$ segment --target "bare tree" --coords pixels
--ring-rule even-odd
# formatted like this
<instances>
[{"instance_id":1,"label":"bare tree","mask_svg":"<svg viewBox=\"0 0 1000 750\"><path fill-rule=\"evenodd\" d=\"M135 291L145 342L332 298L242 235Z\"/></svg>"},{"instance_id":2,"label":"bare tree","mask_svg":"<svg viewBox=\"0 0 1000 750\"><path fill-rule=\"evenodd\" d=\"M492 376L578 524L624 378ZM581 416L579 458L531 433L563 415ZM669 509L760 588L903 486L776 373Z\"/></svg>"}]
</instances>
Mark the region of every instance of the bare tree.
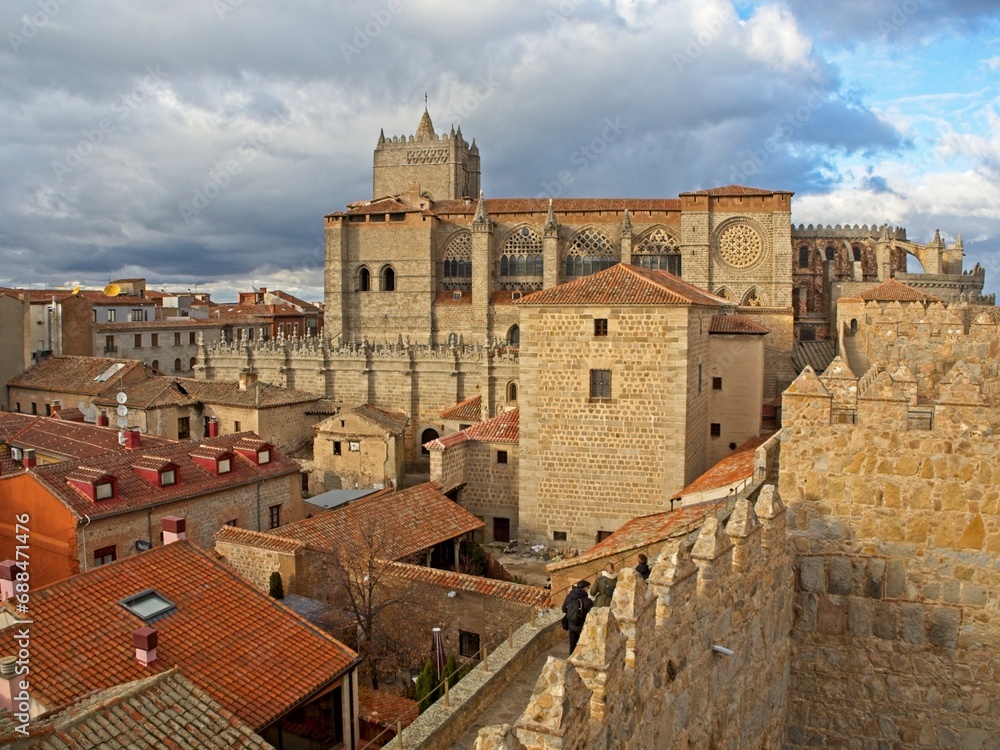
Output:
<instances>
[{"instance_id":1,"label":"bare tree","mask_svg":"<svg viewBox=\"0 0 1000 750\"><path fill-rule=\"evenodd\" d=\"M341 539L336 549L325 558L326 577L333 585L333 599L344 608L349 621L342 638L363 657L362 672L370 678L373 689L379 689L379 677L415 663L419 658L405 637L406 608L411 605L411 586L398 576L392 576L392 561L396 547L397 526L393 523L379 518L366 518L354 529L354 533Z\"/></svg>"}]
</instances>

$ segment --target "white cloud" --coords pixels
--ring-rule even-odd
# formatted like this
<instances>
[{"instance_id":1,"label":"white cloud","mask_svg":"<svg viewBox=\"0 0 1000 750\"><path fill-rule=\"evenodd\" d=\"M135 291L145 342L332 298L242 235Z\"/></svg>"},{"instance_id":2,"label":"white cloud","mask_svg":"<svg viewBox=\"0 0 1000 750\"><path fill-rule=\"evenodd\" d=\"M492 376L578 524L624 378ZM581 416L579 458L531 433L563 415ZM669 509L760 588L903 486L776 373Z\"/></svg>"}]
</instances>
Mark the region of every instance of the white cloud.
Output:
<instances>
[{"instance_id":1,"label":"white cloud","mask_svg":"<svg viewBox=\"0 0 1000 750\"><path fill-rule=\"evenodd\" d=\"M765 5L758 8L746 23L745 27L748 41L747 50L752 59L758 60L775 69L785 71L808 71L814 66L811 57L812 43L809 37L801 31L795 18L786 8L776 5Z\"/></svg>"}]
</instances>

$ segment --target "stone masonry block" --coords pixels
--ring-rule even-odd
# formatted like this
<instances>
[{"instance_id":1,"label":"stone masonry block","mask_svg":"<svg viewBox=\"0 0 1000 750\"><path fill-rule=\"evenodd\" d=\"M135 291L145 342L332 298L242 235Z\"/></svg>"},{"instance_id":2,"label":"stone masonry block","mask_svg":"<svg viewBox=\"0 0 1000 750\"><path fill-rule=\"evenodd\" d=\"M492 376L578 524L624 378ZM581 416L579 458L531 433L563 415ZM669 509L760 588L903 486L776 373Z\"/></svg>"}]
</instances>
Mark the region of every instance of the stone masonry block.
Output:
<instances>
[{"instance_id":1,"label":"stone masonry block","mask_svg":"<svg viewBox=\"0 0 1000 750\"><path fill-rule=\"evenodd\" d=\"M853 565L851 559L843 557L833 557L828 560L829 589L830 593L843 596L848 596L852 594Z\"/></svg>"},{"instance_id":2,"label":"stone masonry block","mask_svg":"<svg viewBox=\"0 0 1000 750\"><path fill-rule=\"evenodd\" d=\"M873 633L875 606L871 600L853 596L848 603L847 625L849 634L857 638L869 638Z\"/></svg>"},{"instance_id":3,"label":"stone masonry block","mask_svg":"<svg viewBox=\"0 0 1000 750\"><path fill-rule=\"evenodd\" d=\"M901 606L902 634L903 640L910 643L919 645L925 643L924 618L923 605L916 603L905 603Z\"/></svg>"},{"instance_id":4,"label":"stone masonry block","mask_svg":"<svg viewBox=\"0 0 1000 750\"><path fill-rule=\"evenodd\" d=\"M954 648L957 643L960 614L959 610L946 607L938 607L931 610L929 621L928 638L932 645L950 648Z\"/></svg>"},{"instance_id":5,"label":"stone masonry block","mask_svg":"<svg viewBox=\"0 0 1000 750\"><path fill-rule=\"evenodd\" d=\"M886 602L875 602L873 626L873 633L876 637L884 639L893 640L897 639L898 615L897 605Z\"/></svg>"},{"instance_id":6,"label":"stone masonry block","mask_svg":"<svg viewBox=\"0 0 1000 750\"><path fill-rule=\"evenodd\" d=\"M823 558L819 557L804 557L799 560L799 572L800 586L802 590L812 593L821 593L825 591L826 587L825 581L824 562Z\"/></svg>"},{"instance_id":7,"label":"stone masonry block","mask_svg":"<svg viewBox=\"0 0 1000 750\"><path fill-rule=\"evenodd\" d=\"M903 596L905 585L905 563L901 560L889 560L886 567L885 590L885 596L888 598L899 598Z\"/></svg>"},{"instance_id":8,"label":"stone masonry block","mask_svg":"<svg viewBox=\"0 0 1000 750\"><path fill-rule=\"evenodd\" d=\"M817 613L817 630L824 635L841 635L845 632L846 624L846 605L836 603L829 597L818 598Z\"/></svg>"}]
</instances>

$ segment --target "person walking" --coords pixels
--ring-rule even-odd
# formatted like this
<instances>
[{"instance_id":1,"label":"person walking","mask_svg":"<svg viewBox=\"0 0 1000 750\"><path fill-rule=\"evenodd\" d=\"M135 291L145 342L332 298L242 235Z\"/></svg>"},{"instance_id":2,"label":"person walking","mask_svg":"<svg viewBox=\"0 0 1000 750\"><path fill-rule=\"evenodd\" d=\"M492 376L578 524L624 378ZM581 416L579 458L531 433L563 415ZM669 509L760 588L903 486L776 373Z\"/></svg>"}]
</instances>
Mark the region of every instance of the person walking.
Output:
<instances>
[{"instance_id":1,"label":"person walking","mask_svg":"<svg viewBox=\"0 0 1000 750\"><path fill-rule=\"evenodd\" d=\"M565 614L564 625L568 632L569 644L569 653L572 654L578 642L587 614L594 605L589 597L588 592L591 582L584 580L579 580L571 589L564 601L562 609Z\"/></svg>"},{"instance_id":2,"label":"person walking","mask_svg":"<svg viewBox=\"0 0 1000 750\"><path fill-rule=\"evenodd\" d=\"M638 554L638 563L634 570L645 580L648 580L651 570L648 564L648 557L644 554Z\"/></svg>"},{"instance_id":3,"label":"person walking","mask_svg":"<svg viewBox=\"0 0 1000 750\"><path fill-rule=\"evenodd\" d=\"M595 594L594 599L594 607L606 607L610 605L617 582L617 574L615 571L614 564L609 562L605 567L605 569L597 579L594 585Z\"/></svg>"}]
</instances>

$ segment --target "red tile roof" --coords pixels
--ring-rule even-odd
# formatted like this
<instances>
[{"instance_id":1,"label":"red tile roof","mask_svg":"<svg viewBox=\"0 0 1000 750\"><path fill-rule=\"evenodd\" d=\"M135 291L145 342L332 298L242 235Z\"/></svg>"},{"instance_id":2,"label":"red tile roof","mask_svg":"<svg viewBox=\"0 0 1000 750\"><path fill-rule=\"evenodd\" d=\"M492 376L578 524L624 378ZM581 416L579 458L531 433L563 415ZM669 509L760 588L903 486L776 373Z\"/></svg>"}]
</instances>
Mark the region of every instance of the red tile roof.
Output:
<instances>
[{"instance_id":1,"label":"red tile roof","mask_svg":"<svg viewBox=\"0 0 1000 750\"><path fill-rule=\"evenodd\" d=\"M389 575L404 580L437 586L447 590L461 591L483 595L517 603L536 606L548 606L551 592L540 587L470 575L418 565L398 563L389 564L386 570Z\"/></svg>"},{"instance_id":2,"label":"red tile roof","mask_svg":"<svg viewBox=\"0 0 1000 750\"><path fill-rule=\"evenodd\" d=\"M444 290L435 292L435 296L434 305L471 305L472 301L472 293L468 290L463 290L457 297L455 291L450 291Z\"/></svg>"},{"instance_id":3,"label":"red tile roof","mask_svg":"<svg viewBox=\"0 0 1000 750\"><path fill-rule=\"evenodd\" d=\"M351 409L350 413L355 414L366 421L379 427L395 435L401 434L410 419L403 413L388 410L384 410L369 404L365 404Z\"/></svg>"},{"instance_id":4,"label":"red tile roof","mask_svg":"<svg viewBox=\"0 0 1000 750\"><path fill-rule=\"evenodd\" d=\"M608 269L576 280L530 294L515 302L515 305L662 305L729 307L732 303L712 295L665 271L644 269L640 267L620 263Z\"/></svg>"},{"instance_id":5,"label":"red tile roof","mask_svg":"<svg viewBox=\"0 0 1000 750\"><path fill-rule=\"evenodd\" d=\"M349 205L347 213L355 215L362 214L380 214L389 213L412 212L420 211L419 208L410 207L394 198L388 197L369 202L362 202Z\"/></svg>"},{"instance_id":6,"label":"red tile roof","mask_svg":"<svg viewBox=\"0 0 1000 750\"><path fill-rule=\"evenodd\" d=\"M771 438L773 434L769 433L750 439L718 462L687 486L673 496L680 497L715 489L732 487L754 474L754 460L756 448Z\"/></svg>"},{"instance_id":7,"label":"red tile roof","mask_svg":"<svg viewBox=\"0 0 1000 750\"><path fill-rule=\"evenodd\" d=\"M54 409L52 414L52 418L64 421L75 422L82 422L86 419L84 413L79 409L75 407Z\"/></svg>"},{"instance_id":8,"label":"red tile roof","mask_svg":"<svg viewBox=\"0 0 1000 750\"><path fill-rule=\"evenodd\" d=\"M136 388L137 396L133 399L131 385L124 388L129 397L129 406L135 401L143 403L157 390L157 381L165 386L150 403L159 406L159 399L166 399L169 404L174 397L164 389L169 385L179 398L188 397L190 403L202 403L247 408L267 408L311 403L321 399L321 395L269 384L258 381L249 384L241 391L238 381L210 380L161 376L153 376L152 382ZM94 402L104 405L112 403L114 397L109 393Z\"/></svg>"},{"instance_id":9,"label":"red tile roof","mask_svg":"<svg viewBox=\"0 0 1000 750\"><path fill-rule=\"evenodd\" d=\"M87 750L132 750L136 748L167 747L177 750L227 750L231 748L262 750L272 747L233 714L224 708L173 668L165 672L103 690L45 718L33 720L31 730L31 750ZM0 735L0 743L13 743L18 737L12 727L9 733Z\"/></svg>"},{"instance_id":10,"label":"red tile roof","mask_svg":"<svg viewBox=\"0 0 1000 750\"><path fill-rule=\"evenodd\" d=\"M392 694L382 690L375 690L365 687L359 687L359 719L384 728L395 728L397 721L405 728L419 715L419 705L417 701Z\"/></svg>"},{"instance_id":11,"label":"red tile roof","mask_svg":"<svg viewBox=\"0 0 1000 750\"><path fill-rule=\"evenodd\" d=\"M217 543L221 542L288 554L294 554L305 547L303 543L294 539L288 539L276 536L271 533L260 532L229 526L223 526L215 533L215 539Z\"/></svg>"},{"instance_id":12,"label":"red tile roof","mask_svg":"<svg viewBox=\"0 0 1000 750\"><path fill-rule=\"evenodd\" d=\"M727 186L717 187L696 191L689 191L680 193L681 196L693 195L723 197L757 196L778 195L794 195L789 191L775 191L739 185L731 185Z\"/></svg>"},{"instance_id":13,"label":"red tile roof","mask_svg":"<svg viewBox=\"0 0 1000 750\"><path fill-rule=\"evenodd\" d=\"M23 448L32 448L47 455L67 459L87 459L109 453L122 453L127 450L119 443L119 432L116 428L100 427L95 425L60 420L49 417L28 415L8 412L0 412L0 442ZM160 446L175 445L179 442L158 436L144 434L140 437L144 447L152 449Z\"/></svg>"},{"instance_id":14,"label":"red tile roof","mask_svg":"<svg viewBox=\"0 0 1000 750\"><path fill-rule=\"evenodd\" d=\"M466 432L470 440L488 442L517 443L519 439L519 409L515 408L504 412L497 416L468 428Z\"/></svg>"},{"instance_id":15,"label":"red tile roof","mask_svg":"<svg viewBox=\"0 0 1000 750\"><path fill-rule=\"evenodd\" d=\"M128 399L127 406L134 409L144 409L161 408L171 406L192 406L198 404L197 400L191 397L184 389L179 386L177 379L165 376L152 376L146 380L131 384L121 388L126 394ZM117 405L117 394L119 390L117 385L93 400L96 405L113 407Z\"/></svg>"},{"instance_id":16,"label":"red tile roof","mask_svg":"<svg viewBox=\"0 0 1000 750\"><path fill-rule=\"evenodd\" d=\"M240 454L235 455L230 473L217 475L195 462L189 454L197 447L191 443L172 441L166 444L101 455L85 459L86 463L74 460L34 467L29 472L44 488L80 518L100 518L130 512L184 499L188 499L299 472L299 464L271 448L271 462L260 466ZM68 477L81 467L117 478L115 497L105 500L93 501L67 482ZM156 487L135 472L135 467L157 469L168 462L178 465L177 484L162 488ZM254 433L238 433L204 440L205 444L235 450L238 444L249 439L260 441Z\"/></svg>"},{"instance_id":17,"label":"red tile roof","mask_svg":"<svg viewBox=\"0 0 1000 750\"><path fill-rule=\"evenodd\" d=\"M555 214L581 212L622 212L627 209L633 214L640 212L655 212L680 211L681 205L679 199L581 198L559 198L551 200ZM487 212L491 215L535 213L545 216L549 206L549 198L494 198L485 200ZM431 213L436 215L475 214L477 201L445 200L432 203Z\"/></svg>"},{"instance_id":18,"label":"red tile roof","mask_svg":"<svg viewBox=\"0 0 1000 750\"><path fill-rule=\"evenodd\" d=\"M177 667L184 676L239 719L258 731L321 690L360 661L354 652L239 577L220 562L186 542L178 542L96 568L32 592L30 609L32 650L31 677L32 697L50 709L65 706L91 693ZM157 661L145 668L136 661L131 633L147 623L121 606L120 601L151 588L177 607L149 623L158 631ZM17 653L13 627L0 632L0 653ZM11 601L3 606L13 612Z\"/></svg>"},{"instance_id":19,"label":"red tile roof","mask_svg":"<svg viewBox=\"0 0 1000 750\"><path fill-rule=\"evenodd\" d=\"M440 418L444 420L477 422L482 419L482 400L481 395L476 395L444 410L440 414Z\"/></svg>"},{"instance_id":20,"label":"red tile roof","mask_svg":"<svg viewBox=\"0 0 1000 750\"><path fill-rule=\"evenodd\" d=\"M484 527L484 523L441 493L436 482L429 482L392 493L365 497L323 514L271 530L270 534L284 538L297 540L317 549L337 549L343 546L345 540L355 540L370 527L382 525L390 537L382 554L386 557L397 560Z\"/></svg>"},{"instance_id":21,"label":"red tile roof","mask_svg":"<svg viewBox=\"0 0 1000 750\"><path fill-rule=\"evenodd\" d=\"M634 518L604 540L575 557L547 565L549 571L572 567L592 560L617 555L657 544L673 537L687 534L700 527L706 516L725 506L726 500L721 500L695 504L675 510Z\"/></svg>"},{"instance_id":22,"label":"red tile roof","mask_svg":"<svg viewBox=\"0 0 1000 750\"><path fill-rule=\"evenodd\" d=\"M898 301L941 302L941 299L904 284L894 279L889 279L863 292L858 296L865 301L876 301L881 302Z\"/></svg>"},{"instance_id":23,"label":"red tile roof","mask_svg":"<svg viewBox=\"0 0 1000 750\"><path fill-rule=\"evenodd\" d=\"M770 333L769 329L746 316L732 314L734 315L716 315L712 317L709 329L709 334L752 335L764 335Z\"/></svg>"},{"instance_id":24,"label":"red tile roof","mask_svg":"<svg viewBox=\"0 0 1000 750\"><path fill-rule=\"evenodd\" d=\"M136 360L78 356L52 356L42 360L6 383L11 387L20 387L88 395L98 395L110 387L119 383L121 379L134 375L135 371L144 372L144 364ZM112 367L120 363L123 367L104 380L96 380Z\"/></svg>"}]
</instances>

